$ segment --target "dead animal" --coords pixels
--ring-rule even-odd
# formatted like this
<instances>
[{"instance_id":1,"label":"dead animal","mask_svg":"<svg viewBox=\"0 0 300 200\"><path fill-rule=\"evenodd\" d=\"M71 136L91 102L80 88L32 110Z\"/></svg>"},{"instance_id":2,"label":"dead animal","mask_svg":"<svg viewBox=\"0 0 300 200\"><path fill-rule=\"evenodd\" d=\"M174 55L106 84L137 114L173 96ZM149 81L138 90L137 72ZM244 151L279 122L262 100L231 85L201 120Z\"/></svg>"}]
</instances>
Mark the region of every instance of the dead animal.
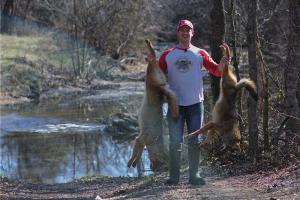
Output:
<instances>
[{"instance_id":1,"label":"dead animal","mask_svg":"<svg viewBox=\"0 0 300 200\"><path fill-rule=\"evenodd\" d=\"M148 63L146 74L146 81L145 92L143 102L141 108L140 107L139 120L140 134L136 137L132 155L128 163L128 167L135 167L137 163L140 159L143 152L144 146L147 148L151 165L151 169L155 171L159 169L166 161L166 155L164 151L163 134L163 128L162 124L163 120L162 108L164 97L166 97L174 120L178 118L179 114L177 99L176 95L169 87L167 83L167 79L159 67L157 60L155 59L152 60L146 59ZM155 51L150 41L146 40L147 47L152 57L155 58Z\"/></svg>"},{"instance_id":2,"label":"dead animal","mask_svg":"<svg viewBox=\"0 0 300 200\"><path fill-rule=\"evenodd\" d=\"M253 81L249 79L241 79L238 83L233 71L233 67L230 65L226 65L223 70L221 75L220 88L220 94L218 99L213 109L212 120L207 123L200 129L188 135L187 138L195 137L201 134L207 134L207 137L201 145L201 147L206 147L215 143L217 139L221 139L221 143L223 144L223 150L236 151L241 151L240 143L241 141L241 136L239 128L239 122L235 104L237 94L240 89L245 87L249 92L252 97L257 101L258 97L255 85ZM230 50L227 44L224 44L220 46L223 52L223 55L230 58Z\"/></svg>"}]
</instances>

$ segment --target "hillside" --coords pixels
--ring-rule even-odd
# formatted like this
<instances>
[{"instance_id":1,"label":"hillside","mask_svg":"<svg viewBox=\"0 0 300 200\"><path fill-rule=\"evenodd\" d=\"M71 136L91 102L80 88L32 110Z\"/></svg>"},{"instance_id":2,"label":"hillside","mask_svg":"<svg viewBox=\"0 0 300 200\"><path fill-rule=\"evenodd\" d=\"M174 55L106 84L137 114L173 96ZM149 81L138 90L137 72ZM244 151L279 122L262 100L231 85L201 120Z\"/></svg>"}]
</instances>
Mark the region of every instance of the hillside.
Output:
<instances>
[{"instance_id":1,"label":"hillside","mask_svg":"<svg viewBox=\"0 0 300 200\"><path fill-rule=\"evenodd\" d=\"M105 55L96 54L92 48L86 47L84 52L76 54L76 50L72 49L70 46L71 41L67 40L64 35L56 35L49 33L47 35L31 36L17 36L0 34L0 71L1 86L0 95L0 104L3 105L15 103L26 103L32 101L38 101L43 100L39 97L51 89L65 88L72 87L89 89L101 84L101 87L111 81L115 82L127 80L142 80L145 68L145 63L140 62L135 58L129 63L125 60L115 60ZM75 63L74 55L80 57L81 66ZM76 70L79 66L82 74L76 75ZM81 56L85 56L84 60Z\"/></svg>"}]
</instances>

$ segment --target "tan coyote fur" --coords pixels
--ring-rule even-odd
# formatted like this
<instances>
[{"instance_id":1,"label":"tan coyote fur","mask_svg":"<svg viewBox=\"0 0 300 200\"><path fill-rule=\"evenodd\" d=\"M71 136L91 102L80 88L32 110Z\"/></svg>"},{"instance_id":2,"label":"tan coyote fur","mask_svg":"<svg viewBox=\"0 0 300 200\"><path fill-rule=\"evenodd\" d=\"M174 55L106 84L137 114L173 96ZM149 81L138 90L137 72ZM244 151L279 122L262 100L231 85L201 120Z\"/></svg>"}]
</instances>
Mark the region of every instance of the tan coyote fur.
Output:
<instances>
[{"instance_id":1,"label":"tan coyote fur","mask_svg":"<svg viewBox=\"0 0 300 200\"><path fill-rule=\"evenodd\" d=\"M222 146L228 150L241 150L240 146L241 134L240 134L238 117L236 112L235 101L238 92L241 88L245 87L249 92L252 97L257 101L258 98L255 85L253 81L249 79L241 79L238 83L233 71L233 67L229 65L226 65L223 70L221 75L220 88L220 92L219 97L213 109L212 120L204 125L202 128L192 133L187 136L188 138L207 133L207 138L201 145L201 147L206 147L211 144L215 142L216 138L221 138L222 142L224 146ZM223 55L230 58L230 50L226 43L220 46L223 52Z\"/></svg>"},{"instance_id":2,"label":"tan coyote fur","mask_svg":"<svg viewBox=\"0 0 300 200\"><path fill-rule=\"evenodd\" d=\"M163 140L163 130L162 123L163 119L162 108L164 97L166 95L168 102L172 115L174 119L178 118L179 112L176 94L171 90L167 84L167 80L164 74L159 67L157 60L155 59L151 60L147 59L148 63L146 74L146 81L145 92L143 102L141 108L140 107L139 120L140 134L136 137L132 155L128 163L128 167L135 166L140 159L145 145L147 147L151 164L151 169L154 170L158 169L162 164L166 162L165 157L164 147ZM147 47L152 57L155 58L155 51L150 41L146 40Z\"/></svg>"}]
</instances>

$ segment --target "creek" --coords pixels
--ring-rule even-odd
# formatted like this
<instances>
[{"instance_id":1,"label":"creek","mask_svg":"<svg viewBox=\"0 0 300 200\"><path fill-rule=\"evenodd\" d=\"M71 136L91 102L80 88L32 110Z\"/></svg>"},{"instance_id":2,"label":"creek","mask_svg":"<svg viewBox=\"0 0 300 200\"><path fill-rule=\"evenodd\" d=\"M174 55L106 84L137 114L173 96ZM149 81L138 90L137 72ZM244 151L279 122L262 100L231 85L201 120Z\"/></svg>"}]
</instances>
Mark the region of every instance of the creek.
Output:
<instances>
[{"instance_id":1,"label":"creek","mask_svg":"<svg viewBox=\"0 0 300 200\"><path fill-rule=\"evenodd\" d=\"M122 141L116 140L109 134L104 131L107 125L105 122L113 115L117 113L127 113L137 115L142 99L144 87L144 83L132 82L128 83L123 83L118 87L98 90L89 95L66 98L56 98L55 101L43 101L36 105L29 104L20 108L1 108L0 123L1 121L0 144L0 174L9 178L23 180L34 183L63 183L86 176L100 175L107 176L138 176L138 169L127 169L127 163L132 151L132 141ZM142 166L144 174L149 174L149 161L145 152L142 159Z\"/></svg>"}]
</instances>

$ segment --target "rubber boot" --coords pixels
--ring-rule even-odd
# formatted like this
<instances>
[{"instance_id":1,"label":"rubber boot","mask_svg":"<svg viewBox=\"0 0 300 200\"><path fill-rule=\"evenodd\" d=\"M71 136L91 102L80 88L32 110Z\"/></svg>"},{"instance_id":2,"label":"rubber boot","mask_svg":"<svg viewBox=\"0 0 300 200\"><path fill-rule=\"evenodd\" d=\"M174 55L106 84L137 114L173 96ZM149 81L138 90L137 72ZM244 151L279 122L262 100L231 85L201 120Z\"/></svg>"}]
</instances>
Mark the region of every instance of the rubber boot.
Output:
<instances>
[{"instance_id":1,"label":"rubber boot","mask_svg":"<svg viewBox=\"0 0 300 200\"><path fill-rule=\"evenodd\" d=\"M198 171L199 159L200 153L199 146L197 145L189 145L188 149L188 153L189 169L189 183L193 185L203 185L205 184L205 180L199 176Z\"/></svg>"},{"instance_id":2,"label":"rubber boot","mask_svg":"<svg viewBox=\"0 0 300 200\"><path fill-rule=\"evenodd\" d=\"M169 178L165 183L168 185L174 185L178 184L179 180L180 172L181 151L181 144L177 144L179 145L170 145L169 152Z\"/></svg>"}]
</instances>

